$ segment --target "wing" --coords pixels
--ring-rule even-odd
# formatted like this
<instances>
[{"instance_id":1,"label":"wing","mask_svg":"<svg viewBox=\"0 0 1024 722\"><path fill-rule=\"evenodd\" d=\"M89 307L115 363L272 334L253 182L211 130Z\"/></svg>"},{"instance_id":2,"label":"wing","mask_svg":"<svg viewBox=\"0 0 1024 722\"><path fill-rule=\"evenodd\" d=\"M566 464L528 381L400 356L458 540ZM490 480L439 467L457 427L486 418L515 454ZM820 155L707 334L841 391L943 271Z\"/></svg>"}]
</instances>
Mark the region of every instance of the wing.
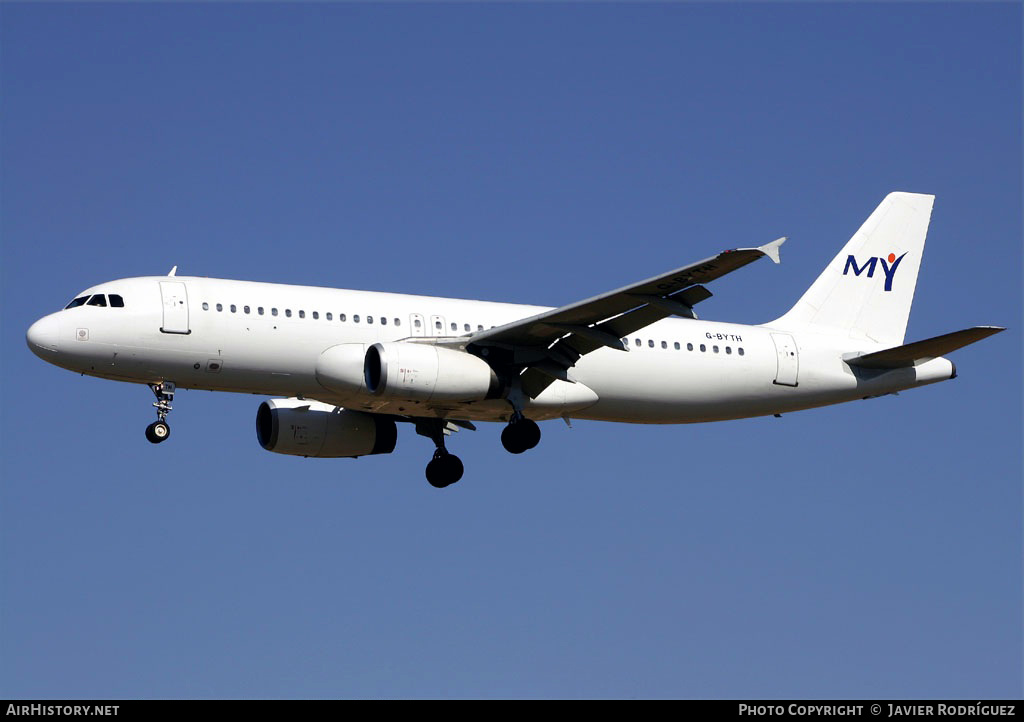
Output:
<instances>
[{"instance_id":1,"label":"wing","mask_svg":"<svg viewBox=\"0 0 1024 722\"><path fill-rule=\"evenodd\" d=\"M671 315L695 318L692 307L712 295L703 285L765 256L779 263L779 247L787 239L781 238L760 247L724 251L715 256L652 278L524 319L473 334L462 340L466 345L488 350L488 360L522 371L521 381L523 393L534 398L556 379L572 381L568 371L581 356L604 346L628 352L621 338Z\"/></svg>"}]
</instances>

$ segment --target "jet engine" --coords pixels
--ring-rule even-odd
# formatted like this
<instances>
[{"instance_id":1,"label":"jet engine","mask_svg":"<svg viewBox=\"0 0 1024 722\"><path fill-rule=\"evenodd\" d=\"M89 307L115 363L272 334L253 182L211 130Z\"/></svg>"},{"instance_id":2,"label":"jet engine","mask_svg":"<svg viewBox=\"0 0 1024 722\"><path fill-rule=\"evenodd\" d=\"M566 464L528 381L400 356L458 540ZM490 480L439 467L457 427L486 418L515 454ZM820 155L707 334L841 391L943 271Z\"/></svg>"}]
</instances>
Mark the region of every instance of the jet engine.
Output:
<instances>
[{"instance_id":1,"label":"jet engine","mask_svg":"<svg viewBox=\"0 0 1024 722\"><path fill-rule=\"evenodd\" d=\"M317 360L315 370L317 380L322 386L347 398L366 395L363 370L366 349L366 345L361 343L347 343L333 346L325 350Z\"/></svg>"},{"instance_id":2,"label":"jet engine","mask_svg":"<svg viewBox=\"0 0 1024 722\"><path fill-rule=\"evenodd\" d=\"M272 452L310 457L356 457L366 455L392 453L397 442L397 428L393 420L314 401L291 398L266 400L259 407L256 420L257 439L263 448Z\"/></svg>"},{"instance_id":3,"label":"jet engine","mask_svg":"<svg viewBox=\"0 0 1024 722\"><path fill-rule=\"evenodd\" d=\"M375 396L418 402L438 401L455 402L477 401L501 397L502 384L490 365L480 358L465 352L426 344L391 342L374 344L365 352L364 377L366 389Z\"/></svg>"}]
</instances>

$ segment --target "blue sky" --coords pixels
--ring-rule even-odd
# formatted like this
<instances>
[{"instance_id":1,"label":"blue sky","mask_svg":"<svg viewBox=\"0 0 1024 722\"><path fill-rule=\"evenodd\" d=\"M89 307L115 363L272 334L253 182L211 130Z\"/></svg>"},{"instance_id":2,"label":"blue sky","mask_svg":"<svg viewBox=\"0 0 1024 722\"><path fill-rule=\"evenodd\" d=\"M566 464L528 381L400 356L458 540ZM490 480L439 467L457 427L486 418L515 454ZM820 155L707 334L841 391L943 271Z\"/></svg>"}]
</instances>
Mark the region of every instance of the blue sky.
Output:
<instances>
[{"instance_id":1,"label":"blue sky","mask_svg":"<svg viewBox=\"0 0 1024 722\"><path fill-rule=\"evenodd\" d=\"M1008 697L1021 695L1021 7L1019 3L717 4L6 4L0 5L2 306L0 694L12 697ZM305 460L266 453L254 440L257 398L183 391L174 403L172 440L156 448L142 438L153 413L147 388L76 376L43 363L25 348L24 329L93 283L132 275L185 274L560 305L729 249L789 236L779 267L762 261L715 283L701 317L760 324L784 313L890 190L936 193L937 199L907 340L981 324L1008 325L1009 331L956 353L958 380L881 399L767 419L679 427L546 423L539 448L515 458L501 449L495 424L450 441L468 469L459 485L438 493L422 479L431 444L403 428L395 455L354 460Z\"/></svg>"}]
</instances>

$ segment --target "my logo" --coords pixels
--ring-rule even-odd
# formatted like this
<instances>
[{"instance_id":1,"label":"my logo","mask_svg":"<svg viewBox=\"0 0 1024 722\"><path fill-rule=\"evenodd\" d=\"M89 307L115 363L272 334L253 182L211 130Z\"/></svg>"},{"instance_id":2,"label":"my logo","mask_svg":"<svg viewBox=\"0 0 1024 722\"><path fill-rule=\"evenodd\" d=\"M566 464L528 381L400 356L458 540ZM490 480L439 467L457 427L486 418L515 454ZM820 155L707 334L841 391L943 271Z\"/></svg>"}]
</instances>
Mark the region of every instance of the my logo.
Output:
<instances>
[{"instance_id":1,"label":"my logo","mask_svg":"<svg viewBox=\"0 0 1024 722\"><path fill-rule=\"evenodd\" d=\"M851 269L857 277L866 271L866 276L871 279L875 271L876 265L880 263L885 277L884 291L888 292L892 290L893 277L902 259L906 256L906 252L897 258L894 253L889 253L888 258L872 257L862 264L859 264L853 254L849 254L842 274L846 276Z\"/></svg>"}]
</instances>

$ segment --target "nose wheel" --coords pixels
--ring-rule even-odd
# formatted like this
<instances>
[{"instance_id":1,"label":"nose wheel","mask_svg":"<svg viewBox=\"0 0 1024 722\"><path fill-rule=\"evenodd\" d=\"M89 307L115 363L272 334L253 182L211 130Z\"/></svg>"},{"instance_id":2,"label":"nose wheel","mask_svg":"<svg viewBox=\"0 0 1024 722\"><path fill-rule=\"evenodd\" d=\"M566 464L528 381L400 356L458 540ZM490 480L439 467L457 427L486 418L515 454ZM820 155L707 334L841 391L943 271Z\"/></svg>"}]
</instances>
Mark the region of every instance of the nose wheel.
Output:
<instances>
[{"instance_id":1,"label":"nose wheel","mask_svg":"<svg viewBox=\"0 0 1024 722\"><path fill-rule=\"evenodd\" d=\"M172 409L171 403L174 397L175 387L173 383L165 381L161 383L149 385L157 400L153 405L157 411L157 420L146 427L145 434L148 441L155 444L165 441L170 436L170 427L166 421L166 417Z\"/></svg>"},{"instance_id":2,"label":"nose wheel","mask_svg":"<svg viewBox=\"0 0 1024 722\"><path fill-rule=\"evenodd\" d=\"M156 421L146 427L145 436L152 443L159 443L167 439L170 434L170 427L165 421Z\"/></svg>"}]
</instances>

